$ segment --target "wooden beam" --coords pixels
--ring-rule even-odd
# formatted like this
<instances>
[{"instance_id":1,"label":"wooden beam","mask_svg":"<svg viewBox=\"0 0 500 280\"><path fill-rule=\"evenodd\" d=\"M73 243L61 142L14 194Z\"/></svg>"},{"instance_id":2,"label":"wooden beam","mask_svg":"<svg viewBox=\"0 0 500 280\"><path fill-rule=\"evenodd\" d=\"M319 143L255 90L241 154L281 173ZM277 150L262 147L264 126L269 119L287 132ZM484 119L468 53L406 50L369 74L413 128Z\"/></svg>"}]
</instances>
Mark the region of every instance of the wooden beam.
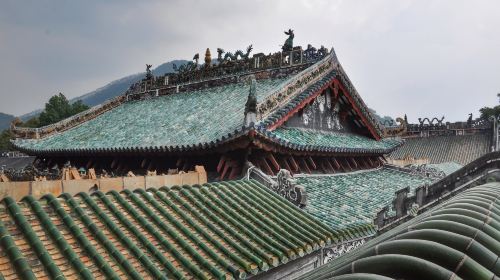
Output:
<instances>
[{"instance_id":1,"label":"wooden beam","mask_svg":"<svg viewBox=\"0 0 500 280\"><path fill-rule=\"evenodd\" d=\"M375 167L374 166L374 164L370 157L367 157L367 159L369 163L371 168Z\"/></svg>"},{"instance_id":2,"label":"wooden beam","mask_svg":"<svg viewBox=\"0 0 500 280\"><path fill-rule=\"evenodd\" d=\"M333 167L328 159L329 158L324 158L323 160L330 171L330 173L336 173L334 167Z\"/></svg>"},{"instance_id":3,"label":"wooden beam","mask_svg":"<svg viewBox=\"0 0 500 280\"><path fill-rule=\"evenodd\" d=\"M343 170L343 169L337 160L333 157L331 159L336 169L337 168L339 170Z\"/></svg>"},{"instance_id":4,"label":"wooden beam","mask_svg":"<svg viewBox=\"0 0 500 280\"><path fill-rule=\"evenodd\" d=\"M328 169L328 167L324 161L322 160L320 160L319 163L323 173L327 174L330 173Z\"/></svg>"},{"instance_id":5,"label":"wooden beam","mask_svg":"<svg viewBox=\"0 0 500 280\"><path fill-rule=\"evenodd\" d=\"M148 160L146 159L148 158L144 158L141 162L140 166L143 170L145 168Z\"/></svg>"},{"instance_id":6,"label":"wooden beam","mask_svg":"<svg viewBox=\"0 0 500 280\"><path fill-rule=\"evenodd\" d=\"M182 170L186 172L190 170L190 160L185 160L183 166L182 165Z\"/></svg>"},{"instance_id":7,"label":"wooden beam","mask_svg":"<svg viewBox=\"0 0 500 280\"><path fill-rule=\"evenodd\" d=\"M316 170L317 169L317 165L316 164L311 156L308 156L307 159L308 162L311 166L313 170Z\"/></svg>"},{"instance_id":8,"label":"wooden beam","mask_svg":"<svg viewBox=\"0 0 500 280\"><path fill-rule=\"evenodd\" d=\"M92 167L93 161L92 159L89 159L86 165L86 169L88 169Z\"/></svg>"},{"instance_id":9,"label":"wooden beam","mask_svg":"<svg viewBox=\"0 0 500 280\"><path fill-rule=\"evenodd\" d=\"M237 165L232 166L231 171L229 175L229 179L231 180L235 179L239 176L241 172L241 168L240 166L236 164Z\"/></svg>"},{"instance_id":10,"label":"wooden beam","mask_svg":"<svg viewBox=\"0 0 500 280\"><path fill-rule=\"evenodd\" d=\"M350 168L342 158L337 158L338 161L340 165L343 169L345 172L349 172L350 170Z\"/></svg>"},{"instance_id":11,"label":"wooden beam","mask_svg":"<svg viewBox=\"0 0 500 280\"><path fill-rule=\"evenodd\" d=\"M224 166L222 173L220 176L220 180L223 180L226 174L230 167L228 163L227 162Z\"/></svg>"},{"instance_id":12,"label":"wooden beam","mask_svg":"<svg viewBox=\"0 0 500 280\"><path fill-rule=\"evenodd\" d=\"M116 166L118 162L118 159L114 158L116 159L113 159L112 163L111 161L111 167L110 165L111 169L115 169Z\"/></svg>"},{"instance_id":13,"label":"wooden beam","mask_svg":"<svg viewBox=\"0 0 500 280\"><path fill-rule=\"evenodd\" d=\"M226 159L227 159L226 155L222 155L220 158L220 159L217 166L216 171L219 173L221 173L223 167L224 167Z\"/></svg>"},{"instance_id":14,"label":"wooden beam","mask_svg":"<svg viewBox=\"0 0 500 280\"><path fill-rule=\"evenodd\" d=\"M261 160L261 164L263 168L264 171L270 175L274 176L275 174L272 170L270 166L268 164L266 160L262 158Z\"/></svg>"},{"instance_id":15,"label":"wooden beam","mask_svg":"<svg viewBox=\"0 0 500 280\"><path fill-rule=\"evenodd\" d=\"M286 159L286 156L282 156L280 157L279 158L279 162L280 162L282 167L287 170L291 172L292 176L294 173L294 172L288 163Z\"/></svg>"},{"instance_id":16,"label":"wooden beam","mask_svg":"<svg viewBox=\"0 0 500 280\"><path fill-rule=\"evenodd\" d=\"M288 156L287 158L290 162L291 163L291 167L293 168L295 172L299 172L299 167L297 163L293 157L292 155Z\"/></svg>"},{"instance_id":17,"label":"wooden beam","mask_svg":"<svg viewBox=\"0 0 500 280\"><path fill-rule=\"evenodd\" d=\"M280 169L280 166L276 160L272 153L268 153L267 152L266 157L274 168L275 168L275 169L277 173Z\"/></svg>"},{"instance_id":18,"label":"wooden beam","mask_svg":"<svg viewBox=\"0 0 500 280\"><path fill-rule=\"evenodd\" d=\"M305 172L309 174L311 174L311 171L307 164L306 160L302 157L300 158L299 159L299 164L301 168Z\"/></svg>"},{"instance_id":19,"label":"wooden beam","mask_svg":"<svg viewBox=\"0 0 500 280\"><path fill-rule=\"evenodd\" d=\"M354 158L350 157L349 158L349 159L353 165L354 165L356 169L358 169L358 165Z\"/></svg>"},{"instance_id":20,"label":"wooden beam","mask_svg":"<svg viewBox=\"0 0 500 280\"><path fill-rule=\"evenodd\" d=\"M369 167L363 157L358 157L357 160L358 165L361 166L362 170L363 169L369 168Z\"/></svg>"}]
</instances>

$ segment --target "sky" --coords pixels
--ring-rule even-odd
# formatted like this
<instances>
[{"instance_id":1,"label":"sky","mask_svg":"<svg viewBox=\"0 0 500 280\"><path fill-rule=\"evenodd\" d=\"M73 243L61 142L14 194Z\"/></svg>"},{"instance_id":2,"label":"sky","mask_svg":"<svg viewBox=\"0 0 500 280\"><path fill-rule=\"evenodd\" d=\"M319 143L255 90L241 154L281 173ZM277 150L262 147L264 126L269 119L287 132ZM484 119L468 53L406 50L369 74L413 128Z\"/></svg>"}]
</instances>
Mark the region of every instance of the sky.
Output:
<instances>
[{"instance_id":1,"label":"sky","mask_svg":"<svg viewBox=\"0 0 500 280\"><path fill-rule=\"evenodd\" d=\"M80 96L121 77L144 71L146 63L156 65L176 59L191 59L195 53L203 54L207 46L215 56L217 47L233 52L253 44L254 52L270 53L278 51L286 38L282 31L292 28L295 32L294 45L334 47L338 58L367 105L382 115L397 117L407 114L410 122L416 122L417 118L445 116L446 121L465 121L470 112L477 118L480 107L497 105L500 86L500 1L496 0L322 0L200 1L192 0L144 1L114 0L103 1L37 0L0 0L0 112L19 115L41 108L52 95L62 92L69 98Z\"/></svg>"}]
</instances>

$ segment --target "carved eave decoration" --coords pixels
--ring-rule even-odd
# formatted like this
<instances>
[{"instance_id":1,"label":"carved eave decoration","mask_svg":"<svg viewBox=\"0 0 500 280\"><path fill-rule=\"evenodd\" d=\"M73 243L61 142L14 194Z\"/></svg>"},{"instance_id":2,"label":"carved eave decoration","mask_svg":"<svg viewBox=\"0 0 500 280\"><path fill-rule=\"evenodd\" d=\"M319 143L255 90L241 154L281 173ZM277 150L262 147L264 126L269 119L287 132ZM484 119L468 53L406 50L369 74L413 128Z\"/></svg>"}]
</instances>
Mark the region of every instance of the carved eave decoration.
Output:
<instances>
[{"instance_id":1,"label":"carved eave decoration","mask_svg":"<svg viewBox=\"0 0 500 280\"><path fill-rule=\"evenodd\" d=\"M397 118L395 123L399 124L395 127L384 127L384 135L383 133L384 138L387 137L394 137L403 136L407 131L407 124L403 118Z\"/></svg>"}]
</instances>

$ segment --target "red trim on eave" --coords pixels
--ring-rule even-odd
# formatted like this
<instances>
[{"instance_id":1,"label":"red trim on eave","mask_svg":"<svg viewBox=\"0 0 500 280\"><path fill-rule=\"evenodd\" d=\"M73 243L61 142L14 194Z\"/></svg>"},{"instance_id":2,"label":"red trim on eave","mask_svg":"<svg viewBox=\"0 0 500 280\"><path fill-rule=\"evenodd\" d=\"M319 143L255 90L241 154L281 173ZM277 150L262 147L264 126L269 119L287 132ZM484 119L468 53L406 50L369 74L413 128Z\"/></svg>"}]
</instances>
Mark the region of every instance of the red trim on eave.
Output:
<instances>
[{"instance_id":1,"label":"red trim on eave","mask_svg":"<svg viewBox=\"0 0 500 280\"><path fill-rule=\"evenodd\" d=\"M371 122L368 121L362 113L358 106L358 105L353 99L349 93L342 84L342 83L335 78L333 82L335 84L340 87L344 94L344 96L346 96L353 108L361 119L372 135L377 141L381 139L380 135L376 132L375 128L372 126Z\"/></svg>"},{"instance_id":2,"label":"red trim on eave","mask_svg":"<svg viewBox=\"0 0 500 280\"><path fill-rule=\"evenodd\" d=\"M267 128L268 131L272 131L279 127L280 126L292 116L296 113L311 101L319 95L334 82L332 81L326 84L313 94L307 98L302 101L302 102L289 112L282 118Z\"/></svg>"}]
</instances>

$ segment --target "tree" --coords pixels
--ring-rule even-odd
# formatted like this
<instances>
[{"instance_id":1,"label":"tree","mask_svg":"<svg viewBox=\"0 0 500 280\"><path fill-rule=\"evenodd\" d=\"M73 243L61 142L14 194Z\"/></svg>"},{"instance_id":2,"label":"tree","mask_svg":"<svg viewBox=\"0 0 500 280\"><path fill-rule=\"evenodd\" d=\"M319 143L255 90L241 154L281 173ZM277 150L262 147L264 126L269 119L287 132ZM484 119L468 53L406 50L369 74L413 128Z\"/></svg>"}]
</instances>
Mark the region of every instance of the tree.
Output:
<instances>
[{"instance_id":1,"label":"tree","mask_svg":"<svg viewBox=\"0 0 500 280\"><path fill-rule=\"evenodd\" d=\"M10 151L13 149L12 145L10 141L12 137L12 135L9 129L6 129L0 133L0 151Z\"/></svg>"},{"instance_id":2,"label":"tree","mask_svg":"<svg viewBox=\"0 0 500 280\"><path fill-rule=\"evenodd\" d=\"M489 120L489 118L493 116L497 116L497 118L500 114L500 105L498 105L494 107L484 107L479 110L481 119L488 120Z\"/></svg>"},{"instance_id":3,"label":"tree","mask_svg":"<svg viewBox=\"0 0 500 280\"><path fill-rule=\"evenodd\" d=\"M39 116L39 126L43 126L55 123L59 121L81 112L90 108L86 105L80 100L71 104L63 94L59 93L58 95L52 96L49 100L45 105L45 109Z\"/></svg>"},{"instance_id":4,"label":"tree","mask_svg":"<svg viewBox=\"0 0 500 280\"><path fill-rule=\"evenodd\" d=\"M38 117L35 117L31 118L27 121L20 124L18 125L21 127L35 128L40 127L40 121Z\"/></svg>"}]
</instances>

